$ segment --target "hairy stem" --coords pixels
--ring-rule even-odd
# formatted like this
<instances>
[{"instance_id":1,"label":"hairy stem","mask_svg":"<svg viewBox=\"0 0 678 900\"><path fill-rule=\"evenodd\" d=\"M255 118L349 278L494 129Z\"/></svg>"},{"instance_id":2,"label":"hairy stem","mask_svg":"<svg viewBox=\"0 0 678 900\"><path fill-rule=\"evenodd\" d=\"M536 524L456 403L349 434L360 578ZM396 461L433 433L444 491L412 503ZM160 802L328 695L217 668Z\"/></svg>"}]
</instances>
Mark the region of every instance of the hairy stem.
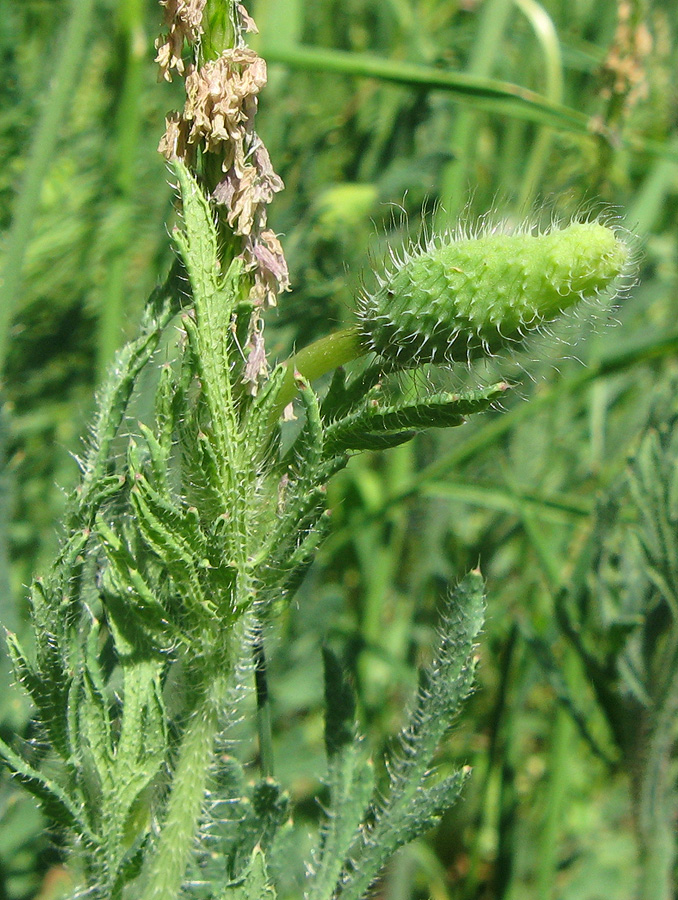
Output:
<instances>
[{"instance_id":1,"label":"hairy stem","mask_svg":"<svg viewBox=\"0 0 678 900\"><path fill-rule=\"evenodd\" d=\"M174 900L179 896L198 829L203 809L209 771L213 758L214 741L219 730L228 681L228 675L210 673L198 698L182 739L173 776L173 781L165 818L156 849L148 863L144 881L145 886L138 900Z\"/></svg>"}]
</instances>

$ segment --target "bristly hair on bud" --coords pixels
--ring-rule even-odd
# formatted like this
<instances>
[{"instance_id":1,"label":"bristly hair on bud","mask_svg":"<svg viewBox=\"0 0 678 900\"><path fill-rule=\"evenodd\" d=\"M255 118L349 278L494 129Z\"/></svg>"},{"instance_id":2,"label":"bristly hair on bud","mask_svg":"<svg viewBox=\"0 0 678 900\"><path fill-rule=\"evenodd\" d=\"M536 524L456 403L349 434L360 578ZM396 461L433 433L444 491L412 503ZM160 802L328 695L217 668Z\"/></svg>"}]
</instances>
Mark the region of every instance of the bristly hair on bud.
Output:
<instances>
[{"instance_id":1,"label":"bristly hair on bud","mask_svg":"<svg viewBox=\"0 0 678 900\"><path fill-rule=\"evenodd\" d=\"M623 230L599 220L575 220L565 226L554 224L544 232L525 225L516 229L506 223L484 224L475 232L460 227L457 233L431 238L424 245L404 252L400 258L392 252L393 269L377 277L378 289L362 296L358 314L362 344L393 364L405 366L471 360L519 343L530 333L582 303L618 294L632 266L632 250Z\"/></svg>"}]
</instances>

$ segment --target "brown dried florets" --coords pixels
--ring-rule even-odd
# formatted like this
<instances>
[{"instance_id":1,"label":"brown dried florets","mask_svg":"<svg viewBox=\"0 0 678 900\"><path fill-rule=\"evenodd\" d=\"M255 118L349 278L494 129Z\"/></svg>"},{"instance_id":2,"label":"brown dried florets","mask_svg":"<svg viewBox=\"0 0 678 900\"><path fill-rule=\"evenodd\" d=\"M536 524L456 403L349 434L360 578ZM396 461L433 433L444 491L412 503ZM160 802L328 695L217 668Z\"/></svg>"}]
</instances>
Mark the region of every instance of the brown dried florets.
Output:
<instances>
[{"instance_id":1,"label":"brown dried florets","mask_svg":"<svg viewBox=\"0 0 678 900\"><path fill-rule=\"evenodd\" d=\"M193 45L203 32L202 23L206 0L160 0L160 4L165 7L165 23L169 28L169 32L160 36L154 43L157 51L156 61L159 65L163 76L168 81L172 80L171 71L174 67L181 76L185 71L185 64L182 57L184 40Z\"/></svg>"},{"instance_id":2,"label":"brown dried florets","mask_svg":"<svg viewBox=\"0 0 678 900\"><path fill-rule=\"evenodd\" d=\"M254 283L250 297L256 307L268 307L276 305L277 295L290 289L290 285L288 267L280 241L272 230L267 229L260 232L253 241L249 242L243 254L244 258L249 261L253 271Z\"/></svg>"},{"instance_id":3,"label":"brown dried florets","mask_svg":"<svg viewBox=\"0 0 678 900\"><path fill-rule=\"evenodd\" d=\"M262 224L261 217L265 205L271 202L273 194L283 189L283 182L273 170L267 150L259 141L254 149L245 157L242 146L237 144L233 163L213 192L213 197L218 204L226 208L228 221L236 234L248 236Z\"/></svg>"},{"instance_id":4,"label":"brown dried florets","mask_svg":"<svg viewBox=\"0 0 678 900\"><path fill-rule=\"evenodd\" d=\"M240 26L245 32L259 34L256 24L252 18L247 12L242 3L236 2L235 6L239 21Z\"/></svg>"},{"instance_id":5,"label":"brown dried florets","mask_svg":"<svg viewBox=\"0 0 678 900\"><path fill-rule=\"evenodd\" d=\"M255 396L260 380L265 378L269 371L261 320L257 318L253 323L250 332L250 337L246 348L248 353L243 375L243 381L248 386L251 393Z\"/></svg>"},{"instance_id":6,"label":"brown dried florets","mask_svg":"<svg viewBox=\"0 0 678 900\"><path fill-rule=\"evenodd\" d=\"M169 160L179 159L185 160L187 155L187 130L185 121L180 113L176 112L171 112L166 118L166 130L158 145L158 151Z\"/></svg>"},{"instance_id":7,"label":"brown dried florets","mask_svg":"<svg viewBox=\"0 0 678 900\"><path fill-rule=\"evenodd\" d=\"M236 48L224 51L221 57L204 65L201 69L190 72L186 79L187 99L183 115L190 124L189 141L193 143L203 139L207 150L217 152L221 143L231 140L236 141L242 136L243 126L251 125L257 105L257 97L267 78L265 61L249 48Z\"/></svg>"},{"instance_id":8,"label":"brown dried florets","mask_svg":"<svg viewBox=\"0 0 678 900\"><path fill-rule=\"evenodd\" d=\"M207 63L199 70L190 71L186 79L187 100L182 114L172 114L167 120L167 128L158 148L168 159L178 158L185 159L190 146L201 145L208 151L221 157L224 176L214 188L212 196L218 205L225 208L227 220L235 234L249 238L243 256L255 275L251 298L256 307L274 305L277 291L288 289L289 283L280 245L271 231L265 231L267 206L275 193L283 189L283 182L274 171L267 150L254 131L254 119L260 91L266 83L266 64L256 53L248 48L237 48L224 51L219 59Z\"/></svg>"}]
</instances>

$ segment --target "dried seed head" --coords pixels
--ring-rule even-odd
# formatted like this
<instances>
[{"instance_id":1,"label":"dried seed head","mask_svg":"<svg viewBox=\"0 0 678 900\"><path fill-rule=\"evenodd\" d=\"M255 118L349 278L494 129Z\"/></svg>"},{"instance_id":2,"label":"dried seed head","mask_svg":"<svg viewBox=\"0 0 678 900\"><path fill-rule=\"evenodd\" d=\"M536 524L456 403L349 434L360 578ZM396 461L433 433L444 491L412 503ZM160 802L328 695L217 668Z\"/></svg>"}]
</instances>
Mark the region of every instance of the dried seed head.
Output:
<instances>
[{"instance_id":1,"label":"dried seed head","mask_svg":"<svg viewBox=\"0 0 678 900\"><path fill-rule=\"evenodd\" d=\"M621 110L625 116L640 101L647 99L650 87L648 79L647 67L653 52L653 37L643 17L644 7L640 4L632 4L624 0L619 1L617 7L618 21L613 41L601 68L602 86L600 93L601 97L609 102L614 96L622 102Z\"/></svg>"},{"instance_id":2,"label":"dried seed head","mask_svg":"<svg viewBox=\"0 0 678 900\"><path fill-rule=\"evenodd\" d=\"M521 341L527 333L556 318L561 312L611 289L628 268L629 248L614 229L597 222L575 222L564 228L555 227L543 235L527 232L507 233L494 229L475 237L435 243L408 256L380 282L379 290L364 298L359 313L363 342L377 353L402 365L469 359Z\"/></svg>"}]
</instances>

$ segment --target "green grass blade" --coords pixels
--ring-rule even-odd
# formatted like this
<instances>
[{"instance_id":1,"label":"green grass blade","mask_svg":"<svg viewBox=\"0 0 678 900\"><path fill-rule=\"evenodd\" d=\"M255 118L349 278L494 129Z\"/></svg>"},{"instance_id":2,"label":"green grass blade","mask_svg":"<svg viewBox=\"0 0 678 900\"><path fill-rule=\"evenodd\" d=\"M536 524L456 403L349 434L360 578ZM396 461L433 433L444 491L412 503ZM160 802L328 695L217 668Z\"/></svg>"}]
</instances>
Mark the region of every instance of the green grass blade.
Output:
<instances>
[{"instance_id":1,"label":"green grass blade","mask_svg":"<svg viewBox=\"0 0 678 900\"><path fill-rule=\"evenodd\" d=\"M11 317L22 287L22 269L31 235L34 216L38 206L43 179L53 156L61 122L66 117L80 70L79 66L93 16L94 0L71 0L71 16L60 44L62 51L54 72L50 90L45 97L42 113L31 144L23 184L15 204L14 219L5 248L5 259L0 282L1 299L0 306L0 373L4 367L7 350Z\"/></svg>"},{"instance_id":2,"label":"green grass blade","mask_svg":"<svg viewBox=\"0 0 678 900\"><path fill-rule=\"evenodd\" d=\"M135 163L141 121L147 42L143 29L144 3L140 0L126 0L120 15L120 30L124 45L124 72L116 119L115 150L115 171L113 175L117 191L117 199L123 210L119 228L115 237L105 290L105 301L99 313L99 328L97 348L98 382L103 381L106 371L121 341L124 309L125 274L130 246L134 238L132 225L133 205L135 190Z\"/></svg>"},{"instance_id":3,"label":"green grass blade","mask_svg":"<svg viewBox=\"0 0 678 900\"><path fill-rule=\"evenodd\" d=\"M516 0L516 4L529 22L542 51L543 56L545 87L545 95L554 103L561 104L563 100L563 85L564 81L562 57L558 35L553 21L542 5L534 0ZM529 210L542 182L552 140L552 129L545 127L541 127L533 143L523 177L517 204L518 210Z\"/></svg>"},{"instance_id":4,"label":"green grass blade","mask_svg":"<svg viewBox=\"0 0 678 900\"><path fill-rule=\"evenodd\" d=\"M583 113L563 105L554 104L540 94L518 85L493 79L421 65L390 60L367 54L298 46L286 49L268 45L262 48L262 55L270 62L279 62L299 70L332 72L352 76L375 78L407 87L449 91L458 101L470 103L483 110L526 120L581 134L589 133L589 118Z\"/></svg>"},{"instance_id":5,"label":"green grass blade","mask_svg":"<svg viewBox=\"0 0 678 900\"><path fill-rule=\"evenodd\" d=\"M468 103L481 110L546 126L562 131L599 138L591 118L584 113L565 105L555 103L538 93L514 83L416 64L390 60L367 54L300 46L289 48L265 45L260 53L269 61L284 64L298 70L332 72L349 76L374 78L412 88L447 91L458 101ZM634 152L647 154L660 158L678 161L678 149L671 143L648 139L634 132L621 135L614 134L615 142Z\"/></svg>"}]
</instances>

